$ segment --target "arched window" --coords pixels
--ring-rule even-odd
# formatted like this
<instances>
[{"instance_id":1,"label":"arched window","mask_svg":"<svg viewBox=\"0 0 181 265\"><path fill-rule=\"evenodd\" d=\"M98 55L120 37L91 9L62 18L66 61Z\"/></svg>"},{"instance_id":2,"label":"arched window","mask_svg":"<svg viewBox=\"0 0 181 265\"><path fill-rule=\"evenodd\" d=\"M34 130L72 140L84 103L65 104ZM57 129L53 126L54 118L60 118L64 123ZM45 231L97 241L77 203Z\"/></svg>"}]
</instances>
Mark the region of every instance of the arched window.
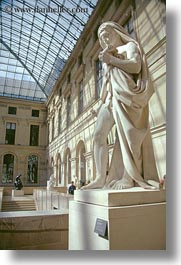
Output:
<instances>
[{"instance_id":1,"label":"arched window","mask_svg":"<svg viewBox=\"0 0 181 265\"><path fill-rule=\"evenodd\" d=\"M28 183L30 183L34 184L38 183L38 157L36 155L32 155L28 157L28 170L27 174L28 178Z\"/></svg>"},{"instance_id":2,"label":"arched window","mask_svg":"<svg viewBox=\"0 0 181 265\"><path fill-rule=\"evenodd\" d=\"M2 179L2 183L11 183L13 182L13 178L14 164L14 155L10 154L6 154L5 156L4 154L3 163L3 170Z\"/></svg>"}]
</instances>

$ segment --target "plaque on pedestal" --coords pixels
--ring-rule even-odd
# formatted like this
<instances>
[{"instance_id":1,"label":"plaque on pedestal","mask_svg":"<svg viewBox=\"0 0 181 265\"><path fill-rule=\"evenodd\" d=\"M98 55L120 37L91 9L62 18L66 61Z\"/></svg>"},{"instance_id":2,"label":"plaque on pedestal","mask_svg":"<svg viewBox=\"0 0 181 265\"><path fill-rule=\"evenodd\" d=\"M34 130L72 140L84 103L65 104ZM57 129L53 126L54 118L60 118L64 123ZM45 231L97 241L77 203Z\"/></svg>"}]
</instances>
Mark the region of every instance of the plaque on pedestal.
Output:
<instances>
[{"instance_id":1,"label":"plaque on pedestal","mask_svg":"<svg viewBox=\"0 0 181 265\"><path fill-rule=\"evenodd\" d=\"M98 235L103 237L106 238L107 238L108 234L107 232L108 232L107 230L108 222L105 220L98 218L97 217L96 222L94 232L98 234Z\"/></svg>"}]
</instances>

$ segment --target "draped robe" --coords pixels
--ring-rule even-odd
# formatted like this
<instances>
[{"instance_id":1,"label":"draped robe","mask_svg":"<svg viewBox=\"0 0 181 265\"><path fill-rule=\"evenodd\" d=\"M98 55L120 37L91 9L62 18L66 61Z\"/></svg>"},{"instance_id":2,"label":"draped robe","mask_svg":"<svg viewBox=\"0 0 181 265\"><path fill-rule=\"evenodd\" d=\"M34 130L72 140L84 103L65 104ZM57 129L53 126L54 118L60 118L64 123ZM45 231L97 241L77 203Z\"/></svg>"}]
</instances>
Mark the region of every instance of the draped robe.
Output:
<instances>
[{"instance_id":1,"label":"draped robe","mask_svg":"<svg viewBox=\"0 0 181 265\"><path fill-rule=\"evenodd\" d=\"M126 169L126 173L137 183L142 182L145 180L153 180L158 181L158 177L155 162L149 124L149 116L148 103L154 91L147 64L145 55L138 42L137 42L124 32L124 29L115 23L111 22L107 22L108 25L113 25L117 33L119 34L126 45L130 41L136 43L141 60L141 71L137 74L130 74L117 67L116 67L103 63L103 83L100 97L105 104L109 104L110 109L111 108L116 126L117 135L112 157L109 173L109 182L114 179L121 179Z\"/></svg>"}]
</instances>

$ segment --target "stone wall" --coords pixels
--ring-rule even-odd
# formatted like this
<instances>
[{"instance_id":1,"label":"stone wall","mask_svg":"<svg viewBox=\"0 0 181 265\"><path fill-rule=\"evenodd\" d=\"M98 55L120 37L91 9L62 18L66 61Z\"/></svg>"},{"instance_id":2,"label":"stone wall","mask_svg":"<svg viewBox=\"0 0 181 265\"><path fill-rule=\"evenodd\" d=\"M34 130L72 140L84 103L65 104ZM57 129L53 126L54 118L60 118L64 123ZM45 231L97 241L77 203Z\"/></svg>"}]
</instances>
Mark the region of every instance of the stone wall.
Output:
<instances>
[{"instance_id":1,"label":"stone wall","mask_svg":"<svg viewBox=\"0 0 181 265\"><path fill-rule=\"evenodd\" d=\"M68 250L68 213L65 209L57 212L55 211L48 212L46 211L36 212L38 211L24 212L13 212L13 217L11 213L1 213L0 220L0 249L3 250Z\"/></svg>"},{"instance_id":2,"label":"stone wall","mask_svg":"<svg viewBox=\"0 0 181 265\"><path fill-rule=\"evenodd\" d=\"M33 186L41 186L46 185L47 176L46 171L47 171L46 164L45 153L47 142L46 134L47 134L46 118L47 114L46 111L46 107L44 103L39 103L31 101L22 100L0 97L0 161L0 181L1 185L13 187L13 183L9 182L4 184L2 179L3 171L3 159L6 154L12 154L14 157L14 162L13 181L18 174L22 174L21 178L24 186L29 185L27 178L28 164L28 157L31 155L36 155L38 158L38 180L36 184L33 184ZM15 144L8 144L5 142L6 136L6 123L16 123ZM38 146L30 146L30 125L39 125L39 142ZM17 107L16 115L8 114L8 107ZM32 117L32 109L39 110L39 117Z\"/></svg>"}]
</instances>

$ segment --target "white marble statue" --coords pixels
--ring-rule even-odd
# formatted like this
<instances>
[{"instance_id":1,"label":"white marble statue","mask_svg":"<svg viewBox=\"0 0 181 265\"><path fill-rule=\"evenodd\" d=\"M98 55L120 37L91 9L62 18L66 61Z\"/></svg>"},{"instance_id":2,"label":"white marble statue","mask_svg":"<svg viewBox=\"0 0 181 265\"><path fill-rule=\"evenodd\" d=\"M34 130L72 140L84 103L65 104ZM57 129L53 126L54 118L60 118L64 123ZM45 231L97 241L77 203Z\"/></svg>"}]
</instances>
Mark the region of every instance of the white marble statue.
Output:
<instances>
[{"instance_id":1,"label":"white marble statue","mask_svg":"<svg viewBox=\"0 0 181 265\"><path fill-rule=\"evenodd\" d=\"M157 183L159 182L155 163L149 125L149 119L148 102L154 91L150 77L144 52L139 43L128 34L123 27L114 22L105 22L98 28L98 35L100 44L103 50L100 52L99 57L103 64L103 81L101 95L102 104L98 114L94 136L94 156L96 167L96 179L87 186L82 187L82 189L106 188L121 189L130 188L136 185L145 188L152 189L153 187L147 183L147 179ZM108 176L106 175L108 159L108 155L107 136L114 124L116 125L117 136Z\"/></svg>"},{"instance_id":2,"label":"white marble statue","mask_svg":"<svg viewBox=\"0 0 181 265\"><path fill-rule=\"evenodd\" d=\"M47 181L47 190L51 190L54 186L55 188L56 180L53 174L49 177L51 178Z\"/></svg>"}]
</instances>

